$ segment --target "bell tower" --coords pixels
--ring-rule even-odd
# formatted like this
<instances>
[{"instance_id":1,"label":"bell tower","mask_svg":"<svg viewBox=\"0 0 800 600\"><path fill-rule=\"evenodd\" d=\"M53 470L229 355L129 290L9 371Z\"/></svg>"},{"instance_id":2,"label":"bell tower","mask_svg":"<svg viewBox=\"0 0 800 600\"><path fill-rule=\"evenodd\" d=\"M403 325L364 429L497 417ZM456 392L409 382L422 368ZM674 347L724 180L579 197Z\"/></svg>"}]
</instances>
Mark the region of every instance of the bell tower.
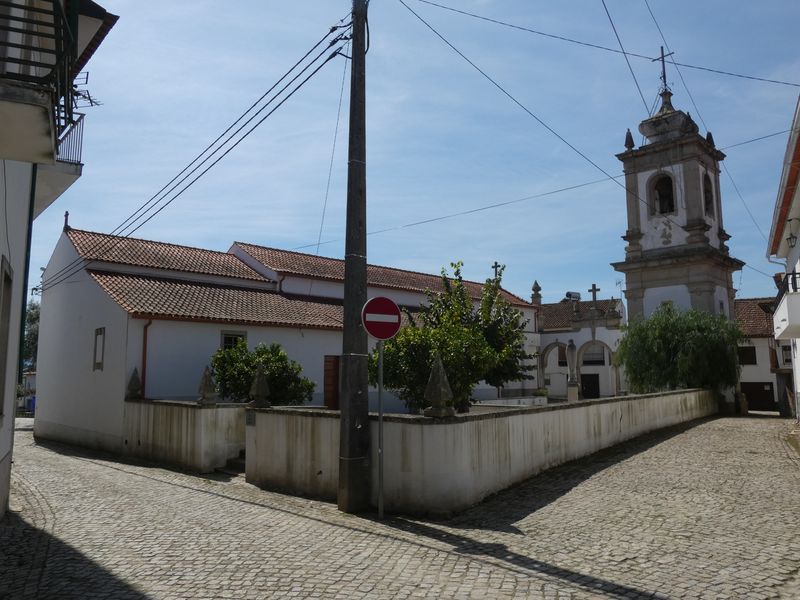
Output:
<instances>
[{"instance_id":1,"label":"bell tower","mask_svg":"<svg viewBox=\"0 0 800 600\"><path fill-rule=\"evenodd\" d=\"M726 156L716 148L710 131L704 138L689 113L674 109L664 73L659 112L640 123L638 130L647 141L637 149L629 129L625 138L625 151L616 156L624 165L628 227L623 239L627 242L624 261L611 264L616 270L625 274L629 316L642 315L645 319L666 301L681 309L695 308L732 317L734 293L732 273L741 269L745 263L730 256L726 241L731 237L724 231L719 181L720 163Z\"/></svg>"}]
</instances>

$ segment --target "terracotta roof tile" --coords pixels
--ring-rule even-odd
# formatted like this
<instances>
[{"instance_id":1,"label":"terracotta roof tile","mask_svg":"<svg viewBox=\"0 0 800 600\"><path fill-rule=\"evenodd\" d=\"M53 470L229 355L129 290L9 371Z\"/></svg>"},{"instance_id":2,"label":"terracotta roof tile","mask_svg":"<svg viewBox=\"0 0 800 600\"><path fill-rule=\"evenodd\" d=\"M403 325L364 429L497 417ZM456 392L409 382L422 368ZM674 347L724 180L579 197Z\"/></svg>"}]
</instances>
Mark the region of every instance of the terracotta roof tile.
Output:
<instances>
[{"instance_id":1,"label":"terracotta roof tile","mask_svg":"<svg viewBox=\"0 0 800 600\"><path fill-rule=\"evenodd\" d=\"M772 310L775 301L775 297L762 297L758 298L750 298L736 299L734 302L734 308L735 318L745 336L752 338L755 337L773 337L774 333L774 328L772 316Z\"/></svg>"},{"instance_id":2,"label":"terracotta roof tile","mask_svg":"<svg viewBox=\"0 0 800 600\"><path fill-rule=\"evenodd\" d=\"M160 242L104 234L73 229L68 229L67 234L81 257L91 261L100 261L142 267L228 277L257 281L269 281L232 254Z\"/></svg>"},{"instance_id":3,"label":"terracotta roof tile","mask_svg":"<svg viewBox=\"0 0 800 600\"><path fill-rule=\"evenodd\" d=\"M568 329L572 327L572 316L574 312L574 306L572 301L565 300L557 303L542 304L539 314L539 326L541 330ZM604 314L610 310L616 308L619 302L618 299L597 300L597 306ZM577 306L578 310L582 313L588 313L593 304L591 301L578 301Z\"/></svg>"},{"instance_id":4,"label":"terracotta roof tile","mask_svg":"<svg viewBox=\"0 0 800 600\"><path fill-rule=\"evenodd\" d=\"M339 302L285 295L271 291L125 274L104 272L89 270L90 274L106 293L127 312L137 317L220 322L277 326L340 329L342 321L342 308Z\"/></svg>"},{"instance_id":5,"label":"terracotta roof tile","mask_svg":"<svg viewBox=\"0 0 800 600\"><path fill-rule=\"evenodd\" d=\"M344 260L266 247L240 242L234 243L269 269L284 274L338 281L344 281ZM442 292L441 276L375 265L368 265L368 284L375 287L423 292L427 289L437 292ZM464 280L464 283L471 297L477 299L481 297L482 283ZM530 307L530 303L509 292L502 290L503 297L512 305Z\"/></svg>"}]
</instances>

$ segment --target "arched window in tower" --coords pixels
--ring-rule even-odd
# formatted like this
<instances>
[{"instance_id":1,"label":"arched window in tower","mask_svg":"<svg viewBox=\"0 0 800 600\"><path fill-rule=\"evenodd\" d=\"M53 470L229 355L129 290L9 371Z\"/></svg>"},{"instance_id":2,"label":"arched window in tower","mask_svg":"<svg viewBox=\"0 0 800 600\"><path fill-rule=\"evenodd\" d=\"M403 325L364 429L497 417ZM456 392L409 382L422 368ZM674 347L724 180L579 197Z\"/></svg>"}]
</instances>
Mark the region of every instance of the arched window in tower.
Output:
<instances>
[{"instance_id":1,"label":"arched window in tower","mask_svg":"<svg viewBox=\"0 0 800 600\"><path fill-rule=\"evenodd\" d=\"M703 186L704 208L706 216L714 218L714 195L711 180L708 174L704 174L703 181Z\"/></svg>"},{"instance_id":2,"label":"arched window in tower","mask_svg":"<svg viewBox=\"0 0 800 600\"><path fill-rule=\"evenodd\" d=\"M675 204L672 179L667 175L660 175L655 181L653 185L653 209L656 214L670 214L675 212Z\"/></svg>"}]
</instances>

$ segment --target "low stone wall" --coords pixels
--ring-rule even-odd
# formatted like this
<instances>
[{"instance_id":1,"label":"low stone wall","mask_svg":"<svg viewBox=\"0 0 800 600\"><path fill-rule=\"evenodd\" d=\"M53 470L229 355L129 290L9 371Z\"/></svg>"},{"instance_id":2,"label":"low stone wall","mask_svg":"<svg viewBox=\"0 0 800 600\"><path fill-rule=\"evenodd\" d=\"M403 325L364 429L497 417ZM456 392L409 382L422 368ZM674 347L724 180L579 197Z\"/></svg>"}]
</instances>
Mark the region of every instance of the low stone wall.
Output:
<instances>
[{"instance_id":1,"label":"low stone wall","mask_svg":"<svg viewBox=\"0 0 800 600\"><path fill-rule=\"evenodd\" d=\"M123 454L166 463L199 472L209 472L225 465L229 459L237 457L245 445L245 407L241 404L200 405L194 402L135 400L125 402Z\"/></svg>"},{"instance_id":2,"label":"low stone wall","mask_svg":"<svg viewBox=\"0 0 800 600\"><path fill-rule=\"evenodd\" d=\"M487 496L548 468L592 453L650 431L714 414L718 408L711 392L704 390L685 390L670 393L620 397L551 406L518 408L485 407L474 413L447 419L431 419L413 415L390 415L384 417L384 501L386 511L405 513L449 513L467 508ZM272 408L268 409L248 409L246 433L246 476L248 482L263 487L334 500L337 494L339 441L339 412L311 409ZM371 414L373 503L377 502L377 415Z\"/></svg>"}]
</instances>

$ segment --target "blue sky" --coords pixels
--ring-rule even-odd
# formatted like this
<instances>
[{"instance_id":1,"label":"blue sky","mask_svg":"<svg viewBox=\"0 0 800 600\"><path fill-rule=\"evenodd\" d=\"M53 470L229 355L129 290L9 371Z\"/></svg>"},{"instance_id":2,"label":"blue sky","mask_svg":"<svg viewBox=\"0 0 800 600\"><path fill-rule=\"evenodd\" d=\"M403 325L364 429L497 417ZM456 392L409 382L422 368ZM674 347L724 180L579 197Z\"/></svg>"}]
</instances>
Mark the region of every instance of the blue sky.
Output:
<instances>
[{"instance_id":1,"label":"blue sky","mask_svg":"<svg viewBox=\"0 0 800 600\"><path fill-rule=\"evenodd\" d=\"M602 179L603 175L500 92L418 21L398 0L372 0L370 8L371 47L367 59L368 230L391 230L368 237L369 262L432 273L455 260L463 260L465 277L483 281L495 260L507 265L504 286L527 299L534 278L543 286L544 301L559 301L567 290L585 291L596 281L603 297L619 297L623 278L608 263L624 259L625 192L611 181L414 227L402 225ZM105 0L104 6L121 18L88 66L90 92L104 104L86 110L83 177L34 223L32 285L59 237L66 209L73 227L108 232L153 195L270 86L351 8L349 0L279 3L260 0L154 2ZM134 235L138 237L223 250L236 240L289 249L315 244L319 234L345 60L339 56L202 179ZM620 174L625 128L635 129L647 114L623 56L477 20L414 0L405 2L538 117L609 173ZM758 2L648 0L677 62L800 84L800 47L795 40L800 4L793 0ZM680 70L695 102L693 106L675 67L667 66L675 107L690 111L705 134L707 124L720 148L788 129L800 89L684 68ZM601 1L442 0L443 4L516 25L613 48L619 47ZM788 133L729 149L725 163L762 233L768 233ZM740 297L774 294L774 284L765 275L782 269L765 261L766 244L727 175L722 173L723 214L732 255L751 265L733 278ZM347 85L319 254L343 257L348 90ZM655 57L663 43L643 0L605 0L627 51ZM647 60L631 58L631 64L648 105L656 100L661 67Z\"/></svg>"}]
</instances>

